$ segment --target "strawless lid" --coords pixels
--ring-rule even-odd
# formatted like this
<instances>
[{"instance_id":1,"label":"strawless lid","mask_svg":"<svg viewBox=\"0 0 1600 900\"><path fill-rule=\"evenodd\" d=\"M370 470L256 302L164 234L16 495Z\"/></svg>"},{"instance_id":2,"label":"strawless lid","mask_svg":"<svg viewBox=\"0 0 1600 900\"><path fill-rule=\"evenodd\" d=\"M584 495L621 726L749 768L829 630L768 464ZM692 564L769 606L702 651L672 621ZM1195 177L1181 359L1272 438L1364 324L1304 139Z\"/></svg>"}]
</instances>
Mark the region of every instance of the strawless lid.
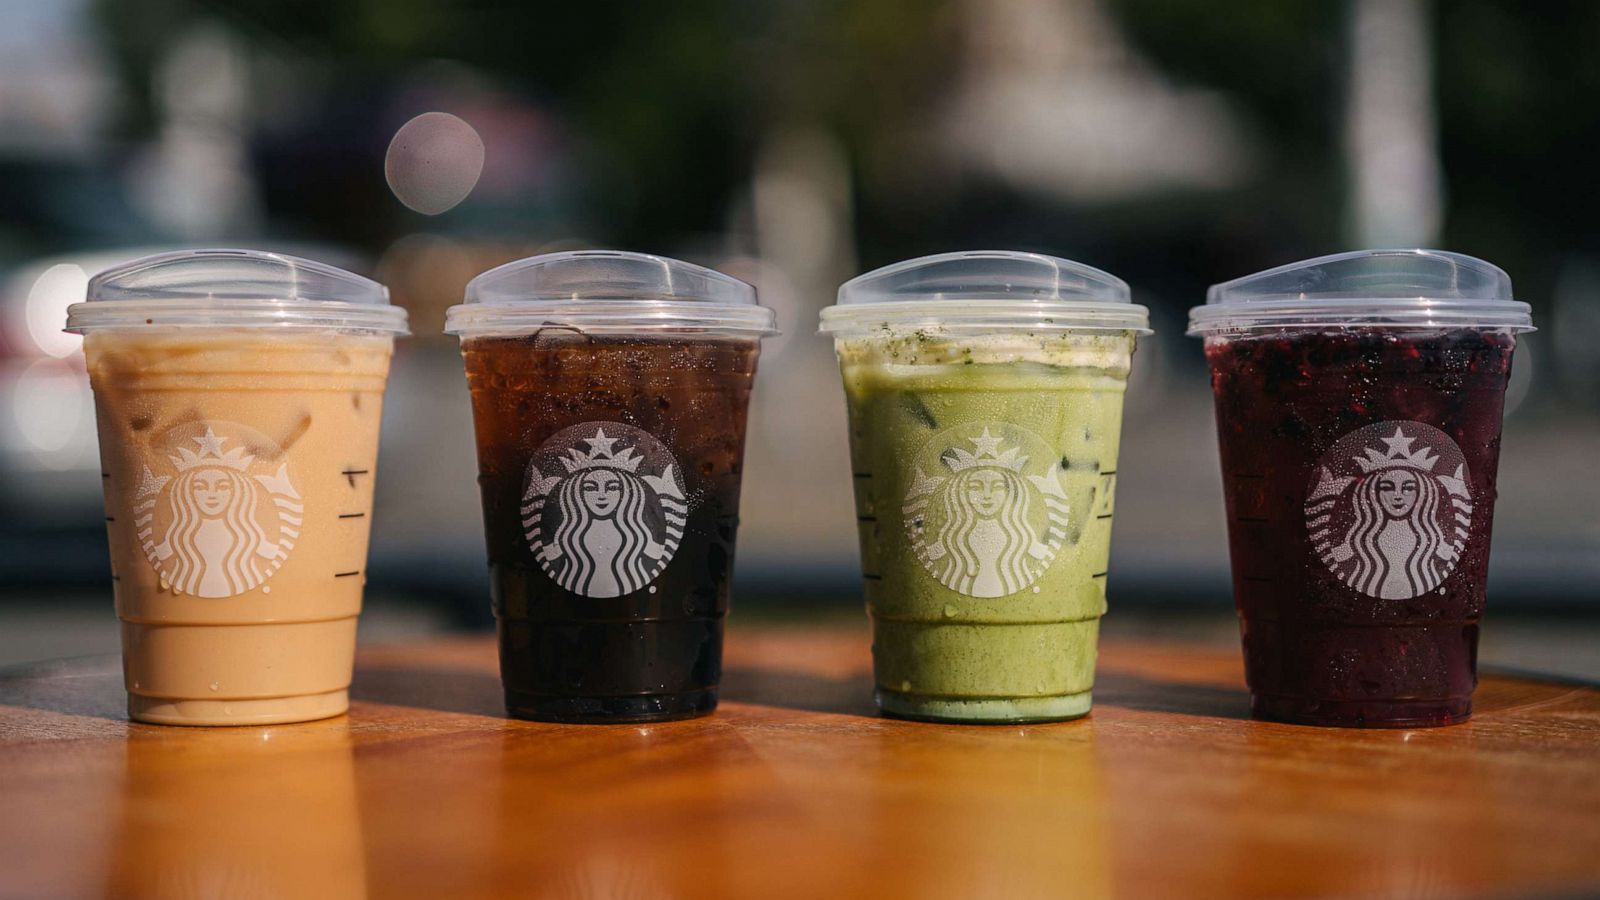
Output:
<instances>
[{"instance_id":1,"label":"strawless lid","mask_svg":"<svg viewBox=\"0 0 1600 900\"><path fill-rule=\"evenodd\" d=\"M775 312L758 304L755 287L725 274L671 258L623 251L591 250L546 254L508 263L478 275L467 284L464 303L448 309L445 332L462 336L526 333L549 327L566 328L586 333L688 333L759 337L775 334Z\"/></svg>"},{"instance_id":2,"label":"strawless lid","mask_svg":"<svg viewBox=\"0 0 1600 900\"><path fill-rule=\"evenodd\" d=\"M67 332L84 333L96 330L160 327L290 328L393 335L408 335L406 310L390 304L387 289L376 282L332 266L287 255L249 250L210 249L169 252L141 258L102 272L89 280L86 301L68 306Z\"/></svg>"},{"instance_id":3,"label":"strawless lid","mask_svg":"<svg viewBox=\"0 0 1600 900\"><path fill-rule=\"evenodd\" d=\"M1511 280L1506 272L1488 262L1462 254L1420 249L1354 251L1293 263L1210 287L1206 305L1191 309L1189 335L1205 336L1275 329L1342 327L1431 327L1533 330L1529 304L1513 300Z\"/></svg>"},{"instance_id":4,"label":"strawless lid","mask_svg":"<svg viewBox=\"0 0 1600 900\"><path fill-rule=\"evenodd\" d=\"M882 330L926 329L967 334L1000 331L1130 331L1149 334L1147 308L1131 303L1129 286L1119 278L1087 265L1040 254L1008 251L969 251L928 256L893 264L853 278L839 288L837 304L821 311L821 332L843 336Z\"/></svg>"}]
</instances>

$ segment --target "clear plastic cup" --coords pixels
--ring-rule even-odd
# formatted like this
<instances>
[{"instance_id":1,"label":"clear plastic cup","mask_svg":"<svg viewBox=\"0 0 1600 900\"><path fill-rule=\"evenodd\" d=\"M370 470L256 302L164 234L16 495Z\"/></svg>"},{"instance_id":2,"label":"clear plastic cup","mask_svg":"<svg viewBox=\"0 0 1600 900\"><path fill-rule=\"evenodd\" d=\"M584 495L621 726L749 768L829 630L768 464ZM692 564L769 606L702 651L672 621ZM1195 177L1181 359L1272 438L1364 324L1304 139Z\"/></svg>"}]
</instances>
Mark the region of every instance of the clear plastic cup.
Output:
<instances>
[{"instance_id":1,"label":"clear plastic cup","mask_svg":"<svg viewBox=\"0 0 1600 900\"><path fill-rule=\"evenodd\" d=\"M834 338L845 387L865 593L872 626L878 704L886 713L903 717L976 722L1046 721L1080 717L1090 710L1099 620L1104 612L1123 398L1137 334L1149 333L1147 309L1131 304L1127 284L1104 272L1070 261L1030 253L969 251L915 259L864 274L840 287L838 305L823 310L820 330Z\"/></svg>"},{"instance_id":2,"label":"clear plastic cup","mask_svg":"<svg viewBox=\"0 0 1600 900\"><path fill-rule=\"evenodd\" d=\"M116 608L122 623L124 670L132 719L165 724L216 725L283 723L323 718L346 712L358 613L362 599L382 403L394 337L407 334L405 311L391 305L382 285L320 263L274 254L235 250L199 250L151 256L107 271L90 280L87 301L69 307L67 331L81 333L96 406Z\"/></svg>"},{"instance_id":3,"label":"clear plastic cup","mask_svg":"<svg viewBox=\"0 0 1600 900\"><path fill-rule=\"evenodd\" d=\"M1480 617L1483 612L1504 395L1517 334L1532 330L1528 304L1512 301L1510 278L1501 269L1470 256L1427 250L1373 250L1312 259L1214 286L1205 305L1192 310L1190 333L1204 338L1215 399L1236 601L1253 712L1262 718L1321 725L1414 727L1462 722L1470 715Z\"/></svg>"},{"instance_id":4,"label":"clear plastic cup","mask_svg":"<svg viewBox=\"0 0 1600 900\"><path fill-rule=\"evenodd\" d=\"M757 305L754 287L720 273L676 260L636 253L584 251L531 257L484 273L468 284L465 303L449 310L446 331L460 336L475 418L485 530L507 708L513 717L570 722L652 721L703 715L715 708L736 535L747 409L762 337L775 333L773 311Z\"/></svg>"}]
</instances>

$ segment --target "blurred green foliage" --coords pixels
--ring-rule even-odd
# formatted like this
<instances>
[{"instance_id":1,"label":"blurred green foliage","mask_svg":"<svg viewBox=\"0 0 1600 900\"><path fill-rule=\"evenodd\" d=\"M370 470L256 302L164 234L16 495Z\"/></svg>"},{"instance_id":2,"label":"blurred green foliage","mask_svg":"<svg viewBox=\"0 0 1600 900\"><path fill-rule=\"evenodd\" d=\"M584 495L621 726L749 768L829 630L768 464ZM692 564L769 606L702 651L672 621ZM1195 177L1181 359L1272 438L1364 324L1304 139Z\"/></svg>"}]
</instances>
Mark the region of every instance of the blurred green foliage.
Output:
<instances>
[{"instance_id":1,"label":"blurred green foliage","mask_svg":"<svg viewBox=\"0 0 1600 900\"><path fill-rule=\"evenodd\" d=\"M1078 206L971 179L916 178L918 129L947 95L961 64L961 28L974 7L945 0L715 0L492 3L433 0L97 0L97 17L129 98L118 131L133 139L153 128L152 72L174 35L199 22L222 22L255 49L285 62L311 100L337 110L374 104L428 60L451 60L554 113L570 141L583 191L568 226L594 240L664 249L722 231L749 180L763 135L797 121L835 134L851 162L859 258L864 265L951 247L1002 244L1077 253L1135 278L1159 297L1280 261L1340 249L1347 191L1341 153L1347 3L1334 0L1115 0L1106 6L1132 47L1175 82L1219 90L1241 111L1257 153L1246 182L1235 189ZM1600 253L1590 156L1600 143L1600 4L1584 0L1441 0L1433 5L1439 131L1447 208L1442 244L1505 264L1530 300L1548 292L1565 257ZM328 206L287 210L306 229L377 247L416 223L371 184L345 185L363 221ZM388 134L376 126L348 152L380 156Z\"/></svg>"}]
</instances>

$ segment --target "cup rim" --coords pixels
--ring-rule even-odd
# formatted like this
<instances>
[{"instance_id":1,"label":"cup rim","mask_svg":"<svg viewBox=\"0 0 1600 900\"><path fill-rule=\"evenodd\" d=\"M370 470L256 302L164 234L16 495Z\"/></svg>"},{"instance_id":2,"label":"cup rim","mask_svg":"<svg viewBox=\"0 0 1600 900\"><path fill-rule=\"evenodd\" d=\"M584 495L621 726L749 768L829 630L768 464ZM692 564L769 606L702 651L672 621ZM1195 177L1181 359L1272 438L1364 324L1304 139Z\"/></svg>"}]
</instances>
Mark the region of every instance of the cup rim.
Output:
<instances>
[{"instance_id":1,"label":"cup rim","mask_svg":"<svg viewBox=\"0 0 1600 900\"><path fill-rule=\"evenodd\" d=\"M301 302L263 299L227 301L225 314L218 311L219 304L208 300L120 301L121 309L108 309L105 304L92 301L69 305L66 332L86 335L96 331L164 328L229 330L320 331L400 337L410 335L406 311L399 307L333 301Z\"/></svg>"},{"instance_id":2,"label":"cup rim","mask_svg":"<svg viewBox=\"0 0 1600 900\"><path fill-rule=\"evenodd\" d=\"M875 333L894 334L920 331L965 335L1000 333L1068 333L1072 332L1152 334L1147 307L1134 303L1065 300L1035 301L996 297L978 302L969 299L950 299L895 301L828 306L821 311L819 333L840 338L865 336Z\"/></svg>"},{"instance_id":3,"label":"cup rim","mask_svg":"<svg viewBox=\"0 0 1600 900\"><path fill-rule=\"evenodd\" d=\"M1315 300L1276 299L1234 304L1209 304L1191 308L1187 336L1207 337L1267 331L1325 331L1331 329L1476 329L1525 333L1537 330L1532 321L1530 304L1519 301L1452 300L1421 297L1398 298L1390 297L1360 298L1356 297Z\"/></svg>"},{"instance_id":4,"label":"cup rim","mask_svg":"<svg viewBox=\"0 0 1600 900\"><path fill-rule=\"evenodd\" d=\"M775 311L763 306L723 306L702 302L631 298L614 298L589 301L553 300L527 300L510 302L458 304L447 309L444 332L462 338L526 335L549 329L588 334L623 335L658 335L669 334L761 338L777 335Z\"/></svg>"}]
</instances>

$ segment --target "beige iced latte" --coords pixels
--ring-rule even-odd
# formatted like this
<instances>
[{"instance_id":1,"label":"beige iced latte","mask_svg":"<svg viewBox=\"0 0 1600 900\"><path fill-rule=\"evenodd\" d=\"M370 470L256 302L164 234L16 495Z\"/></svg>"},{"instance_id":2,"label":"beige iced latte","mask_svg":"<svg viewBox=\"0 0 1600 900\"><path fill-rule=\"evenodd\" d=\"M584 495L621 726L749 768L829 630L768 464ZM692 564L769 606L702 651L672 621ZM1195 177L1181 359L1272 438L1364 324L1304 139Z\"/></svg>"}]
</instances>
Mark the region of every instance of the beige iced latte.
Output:
<instances>
[{"instance_id":1,"label":"beige iced latte","mask_svg":"<svg viewBox=\"0 0 1600 900\"><path fill-rule=\"evenodd\" d=\"M363 589L382 404L394 336L350 330L221 326L162 326L156 320L142 327L87 329L84 347L96 404L117 611L121 619L130 716L143 721L176 724L258 724L310 720L346 711L356 625Z\"/></svg>"}]
</instances>

